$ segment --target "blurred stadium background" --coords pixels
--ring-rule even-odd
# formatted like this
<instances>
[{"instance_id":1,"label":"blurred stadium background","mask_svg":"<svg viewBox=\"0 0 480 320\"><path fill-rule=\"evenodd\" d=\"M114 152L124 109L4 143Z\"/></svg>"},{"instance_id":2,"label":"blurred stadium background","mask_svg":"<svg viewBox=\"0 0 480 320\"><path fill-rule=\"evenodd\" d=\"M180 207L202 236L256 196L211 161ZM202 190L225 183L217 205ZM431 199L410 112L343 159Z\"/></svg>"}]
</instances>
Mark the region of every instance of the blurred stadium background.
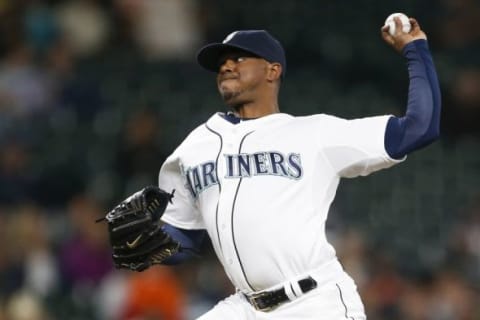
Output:
<instances>
[{"instance_id":1,"label":"blurred stadium background","mask_svg":"<svg viewBox=\"0 0 480 320\"><path fill-rule=\"evenodd\" d=\"M205 257L176 268L159 267L137 274L112 269L104 226L94 224L94 220L129 194L148 184L155 184L160 165L187 133L223 106L216 91L213 74L206 73L195 64L195 51L206 41L217 41L236 29L267 29L282 41L287 51L288 71L281 95L282 111L298 115L324 112L348 118L390 113L402 114L406 103L407 73L403 59L381 41L379 29L388 13L401 11L417 18L428 35L441 82L443 102L442 139L395 168L364 178L343 181L330 214L328 235L344 265L357 282L371 320L480 320L480 3L476 0L403 1L299 1L277 0L252 1L192 0L0 0L0 320L103 319L185 320L193 319L233 291L207 244Z\"/></svg>"}]
</instances>

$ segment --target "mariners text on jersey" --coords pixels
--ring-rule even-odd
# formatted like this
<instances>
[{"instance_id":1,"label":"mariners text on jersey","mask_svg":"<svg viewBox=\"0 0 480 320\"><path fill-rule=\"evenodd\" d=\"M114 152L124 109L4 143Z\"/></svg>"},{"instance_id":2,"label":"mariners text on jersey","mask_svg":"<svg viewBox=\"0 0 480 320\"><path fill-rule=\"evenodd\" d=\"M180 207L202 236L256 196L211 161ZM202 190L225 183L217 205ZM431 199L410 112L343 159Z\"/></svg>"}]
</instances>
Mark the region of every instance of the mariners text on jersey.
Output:
<instances>
[{"instance_id":1,"label":"mariners text on jersey","mask_svg":"<svg viewBox=\"0 0 480 320\"><path fill-rule=\"evenodd\" d=\"M246 178L263 175L279 176L297 180L302 177L303 171L300 154L296 153L283 154L277 151L269 151L265 152L232 154L224 154L225 164L225 178ZM215 161L207 161L196 166L183 169L183 175L185 176L187 187L194 197L209 187L218 184L218 179Z\"/></svg>"}]
</instances>

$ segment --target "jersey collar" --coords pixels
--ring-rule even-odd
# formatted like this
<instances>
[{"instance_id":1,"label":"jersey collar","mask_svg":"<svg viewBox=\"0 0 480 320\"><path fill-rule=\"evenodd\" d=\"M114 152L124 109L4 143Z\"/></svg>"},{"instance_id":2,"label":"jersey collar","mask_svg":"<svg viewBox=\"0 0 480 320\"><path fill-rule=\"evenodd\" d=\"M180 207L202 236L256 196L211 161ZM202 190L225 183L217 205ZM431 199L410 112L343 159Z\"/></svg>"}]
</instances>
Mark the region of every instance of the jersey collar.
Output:
<instances>
[{"instance_id":1,"label":"jersey collar","mask_svg":"<svg viewBox=\"0 0 480 320\"><path fill-rule=\"evenodd\" d=\"M276 113L258 118L242 120L244 119L236 118L240 120L232 122L224 118L229 116L224 113L218 112L213 115L207 120L206 125L210 128L216 131L221 132L243 132L250 131L273 122L285 120L292 118L292 116L288 114L284 113Z\"/></svg>"}]
</instances>

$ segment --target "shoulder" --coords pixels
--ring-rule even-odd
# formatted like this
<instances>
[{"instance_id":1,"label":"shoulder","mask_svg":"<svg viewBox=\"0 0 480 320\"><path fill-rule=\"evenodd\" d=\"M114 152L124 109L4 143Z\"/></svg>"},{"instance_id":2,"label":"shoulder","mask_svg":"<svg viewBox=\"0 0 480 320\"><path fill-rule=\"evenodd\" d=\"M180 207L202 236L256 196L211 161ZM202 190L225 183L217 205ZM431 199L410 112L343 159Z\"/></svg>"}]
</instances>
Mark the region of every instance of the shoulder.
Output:
<instances>
[{"instance_id":1,"label":"shoulder","mask_svg":"<svg viewBox=\"0 0 480 320\"><path fill-rule=\"evenodd\" d=\"M332 115L321 113L318 114L316 114L301 116L296 116L294 117L295 121L300 122L308 123L311 122L320 122L318 121L326 122L331 121L346 120Z\"/></svg>"},{"instance_id":2,"label":"shoulder","mask_svg":"<svg viewBox=\"0 0 480 320\"><path fill-rule=\"evenodd\" d=\"M326 114L316 114L313 115L297 117L292 121L293 127L290 128L299 133L297 134L316 137L318 141L324 141L324 143L334 143L338 140L344 141L355 141L359 138L372 135L375 136L379 135L383 137L387 122L390 116L376 116L360 118L348 119L338 117Z\"/></svg>"},{"instance_id":3,"label":"shoulder","mask_svg":"<svg viewBox=\"0 0 480 320\"><path fill-rule=\"evenodd\" d=\"M293 124L304 127L309 129L313 128L324 129L338 125L346 124L349 120L338 117L331 115L325 114L317 114L305 116L299 116L295 117L292 121Z\"/></svg>"},{"instance_id":4,"label":"shoulder","mask_svg":"<svg viewBox=\"0 0 480 320\"><path fill-rule=\"evenodd\" d=\"M317 114L308 116L299 117L295 117L299 123L316 125L320 124L325 128L340 126L354 126L360 124L368 125L376 123L383 123L391 117L391 115L384 115L372 116L360 118L348 119L326 114Z\"/></svg>"}]
</instances>

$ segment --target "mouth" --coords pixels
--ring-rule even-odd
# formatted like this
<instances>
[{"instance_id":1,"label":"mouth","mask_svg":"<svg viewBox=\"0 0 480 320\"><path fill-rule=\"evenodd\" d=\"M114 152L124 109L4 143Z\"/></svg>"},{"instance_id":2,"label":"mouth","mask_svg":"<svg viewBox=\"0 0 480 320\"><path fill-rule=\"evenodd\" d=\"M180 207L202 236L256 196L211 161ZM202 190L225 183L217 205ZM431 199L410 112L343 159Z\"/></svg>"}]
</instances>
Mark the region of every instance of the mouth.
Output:
<instances>
[{"instance_id":1,"label":"mouth","mask_svg":"<svg viewBox=\"0 0 480 320\"><path fill-rule=\"evenodd\" d=\"M225 81L233 80L237 80L238 78L237 76L233 75L224 75L226 76L221 76L218 81L218 83L221 83Z\"/></svg>"}]
</instances>

